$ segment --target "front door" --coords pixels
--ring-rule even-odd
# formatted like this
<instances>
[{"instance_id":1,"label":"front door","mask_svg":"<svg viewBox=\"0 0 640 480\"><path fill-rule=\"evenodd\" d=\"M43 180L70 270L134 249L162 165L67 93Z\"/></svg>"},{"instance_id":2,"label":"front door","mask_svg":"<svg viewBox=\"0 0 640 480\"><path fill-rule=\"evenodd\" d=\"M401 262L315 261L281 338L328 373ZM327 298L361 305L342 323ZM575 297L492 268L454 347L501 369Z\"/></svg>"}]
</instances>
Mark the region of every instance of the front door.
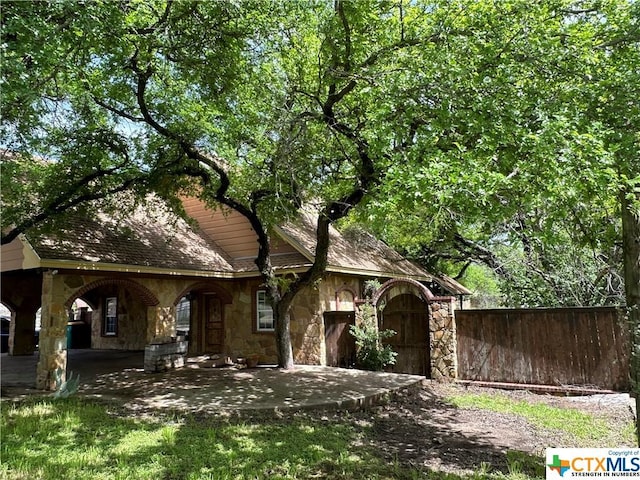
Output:
<instances>
[{"instance_id":1,"label":"front door","mask_svg":"<svg viewBox=\"0 0 640 480\"><path fill-rule=\"evenodd\" d=\"M203 351L210 354L223 353L224 347L224 329L222 313L222 306L220 300L217 296L204 295L204 323L204 340Z\"/></svg>"}]
</instances>

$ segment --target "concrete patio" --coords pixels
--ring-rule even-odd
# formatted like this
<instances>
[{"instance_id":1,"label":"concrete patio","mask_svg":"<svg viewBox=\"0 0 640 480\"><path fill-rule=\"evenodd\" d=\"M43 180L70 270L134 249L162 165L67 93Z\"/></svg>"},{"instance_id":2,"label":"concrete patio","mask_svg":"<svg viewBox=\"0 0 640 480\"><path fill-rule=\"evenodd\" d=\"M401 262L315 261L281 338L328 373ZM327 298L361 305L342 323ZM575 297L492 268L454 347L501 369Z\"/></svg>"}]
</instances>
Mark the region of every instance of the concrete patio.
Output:
<instances>
[{"instance_id":1,"label":"concrete patio","mask_svg":"<svg viewBox=\"0 0 640 480\"><path fill-rule=\"evenodd\" d=\"M420 384L425 377L411 375L386 373L316 366L298 366L293 370L283 370L268 366L261 366L253 369L233 367L207 368L193 358L184 368L161 373L145 373L143 369L143 352L91 350L70 350L68 354L68 371L81 375L79 396L117 401L127 408L138 411L157 410L172 410L209 413L248 411L278 411L314 408L336 408L353 409L377 403L394 391ZM0 380L3 396L47 394L34 389L37 352L34 356L14 357L3 354L0 358L1 375Z\"/></svg>"}]
</instances>

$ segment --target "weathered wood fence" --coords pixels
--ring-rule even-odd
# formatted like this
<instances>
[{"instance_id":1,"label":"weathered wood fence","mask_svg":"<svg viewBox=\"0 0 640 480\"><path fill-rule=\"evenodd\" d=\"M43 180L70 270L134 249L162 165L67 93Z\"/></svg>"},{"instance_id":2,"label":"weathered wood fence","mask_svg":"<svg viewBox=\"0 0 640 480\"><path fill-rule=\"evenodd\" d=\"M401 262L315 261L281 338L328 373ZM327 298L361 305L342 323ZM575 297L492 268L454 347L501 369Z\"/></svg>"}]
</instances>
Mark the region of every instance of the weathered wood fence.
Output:
<instances>
[{"instance_id":1,"label":"weathered wood fence","mask_svg":"<svg viewBox=\"0 0 640 480\"><path fill-rule=\"evenodd\" d=\"M456 310L458 375L461 380L520 383L561 386L586 386L627 392L630 387L630 355L629 330L620 310L607 307L590 308Z\"/></svg>"}]
</instances>

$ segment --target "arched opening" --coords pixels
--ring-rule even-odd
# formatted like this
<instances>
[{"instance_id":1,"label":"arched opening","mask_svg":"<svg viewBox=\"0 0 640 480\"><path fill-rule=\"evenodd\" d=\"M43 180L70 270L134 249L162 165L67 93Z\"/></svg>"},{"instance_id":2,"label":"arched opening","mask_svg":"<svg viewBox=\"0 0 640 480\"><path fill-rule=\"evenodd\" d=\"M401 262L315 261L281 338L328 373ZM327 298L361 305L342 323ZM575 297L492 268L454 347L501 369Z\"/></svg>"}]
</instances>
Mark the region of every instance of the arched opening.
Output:
<instances>
[{"instance_id":1,"label":"arched opening","mask_svg":"<svg viewBox=\"0 0 640 480\"><path fill-rule=\"evenodd\" d=\"M117 279L105 279L88 284L69 298L65 304L68 308L70 324L76 322L76 314L83 317L78 326L83 332L81 346L68 346L68 348L89 348L105 350L143 350L147 342L148 321L147 316L147 307L158 302L146 289L132 281L124 281Z\"/></svg>"},{"instance_id":2,"label":"arched opening","mask_svg":"<svg viewBox=\"0 0 640 480\"><path fill-rule=\"evenodd\" d=\"M154 294L145 287L132 280L117 278L105 278L87 284L70 296L64 304L67 309L67 373L71 372L76 373L85 378L89 378L94 375L123 368L133 368L142 367L144 360L143 352L148 341L149 320L148 315L149 307L159 303Z\"/></svg>"},{"instance_id":3,"label":"arched opening","mask_svg":"<svg viewBox=\"0 0 640 480\"><path fill-rule=\"evenodd\" d=\"M385 340L397 353L396 364L389 369L396 373L407 373L421 375L431 378L430 341L428 305L422 299L411 293L404 293L389 299L378 315L379 327L382 330L392 329L397 334Z\"/></svg>"},{"instance_id":4,"label":"arched opening","mask_svg":"<svg viewBox=\"0 0 640 480\"><path fill-rule=\"evenodd\" d=\"M174 303L176 310L176 335L185 337L189 342L188 351L189 355L212 354L220 354L225 353L226 347L225 320L225 305L232 303L232 296L227 290L213 282L199 282L182 291Z\"/></svg>"}]
</instances>

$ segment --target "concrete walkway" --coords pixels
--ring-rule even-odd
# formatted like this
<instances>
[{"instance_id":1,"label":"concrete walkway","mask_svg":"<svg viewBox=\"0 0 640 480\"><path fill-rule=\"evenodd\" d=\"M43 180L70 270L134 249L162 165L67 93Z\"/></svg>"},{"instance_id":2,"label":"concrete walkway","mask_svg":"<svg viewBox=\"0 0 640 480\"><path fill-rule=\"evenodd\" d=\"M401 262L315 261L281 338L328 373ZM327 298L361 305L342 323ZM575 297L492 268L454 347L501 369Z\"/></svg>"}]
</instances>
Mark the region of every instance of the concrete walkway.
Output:
<instances>
[{"instance_id":1,"label":"concrete walkway","mask_svg":"<svg viewBox=\"0 0 640 480\"><path fill-rule=\"evenodd\" d=\"M189 362L186 367L162 373L149 374L143 372L143 353L90 350L69 350L68 370L81 375L79 396L113 400L134 411L173 410L208 413L218 413L244 411L278 411L314 408L339 408L352 409L377 403L393 391L422 383L423 376L385 373L316 366L298 366L292 371L263 366L252 369L232 367L204 368L200 362ZM10 357L3 353L1 357L1 372L0 381L5 395L35 393L35 370L37 355L26 357Z\"/></svg>"}]
</instances>

